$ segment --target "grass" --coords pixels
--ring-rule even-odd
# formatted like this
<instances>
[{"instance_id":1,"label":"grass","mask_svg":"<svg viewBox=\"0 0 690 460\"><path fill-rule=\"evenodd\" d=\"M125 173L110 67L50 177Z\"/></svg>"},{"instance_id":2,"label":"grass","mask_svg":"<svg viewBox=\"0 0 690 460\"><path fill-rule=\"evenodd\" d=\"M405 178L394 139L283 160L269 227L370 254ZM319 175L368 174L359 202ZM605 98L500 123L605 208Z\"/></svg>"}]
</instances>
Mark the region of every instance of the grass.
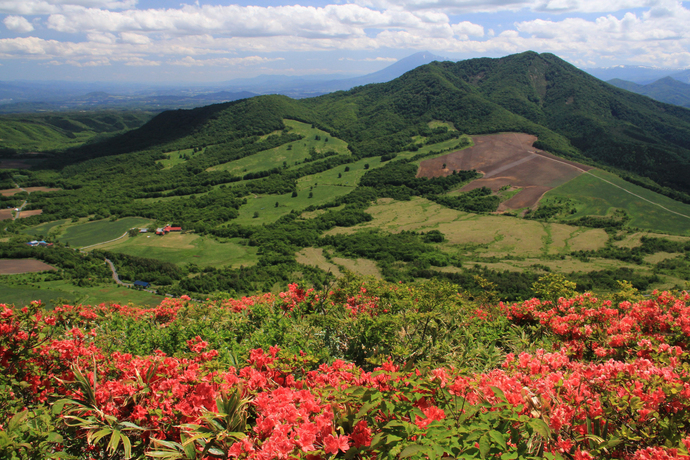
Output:
<instances>
[{"instance_id":1,"label":"grass","mask_svg":"<svg viewBox=\"0 0 690 460\"><path fill-rule=\"evenodd\" d=\"M25 305L35 300L40 300L49 307L57 303L78 303L96 305L103 303L133 303L139 305L158 305L164 298L147 292L126 288L112 284L108 284L91 287L77 287L64 281L39 282L28 285L13 284L4 278L0 284L0 290L2 294L1 302L6 304Z\"/></svg>"},{"instance_id":2,"label":"grass","mask_svg":"<svg viewBox=\"0 0 690 460\"><path fill-rule=\"evenodd\" d=\"M204 148L201 152L194 153L194 149L183 149L185 150L180 150L166 153L167 158L162 160L158 160L155 162L162 164L164 167L164 169L169 169L179 164L185 163L188 159L201 154L206 150Z\"/></svg>"},{"instance_id":3,"label":"grass","mask_svg":"<svg viewBox=\"0 0 690 460\"><path fill-rule=\"evenodd\" d=\"M74 247L82 247L104 242L120 237L129 229L135 227L143 227L151 225L152 221L148 219L133 217L127 217L116 221L104 220L86 223L68 227L59 238L60 242L69 244Z\"/></svg>"},{"instance_id":4,"label":"grass","mask_svg":"<svg viewBox=\"0 0 690 460\"><path fill-rule=\"evenodd\" d=\"M350 154L346 142L331 136L327 133L316 128L312 128L311 125L292 120L283 120L286 126L290 132L304 136L302 140L291 142L272 149L262 151L256 154L237 160L209 168L209 170L223 170L238 175L266 170L279 166L293 167L308 157L312 148L317 152L335 151L339 154ZM321 140L316 140L317 135Z\"/></svg>"},{"instance_id":5,"label":"grass","mask_svg":"<svg viewBox=\"0 0 690 460\"><path fill-rule=\"evenodd\" d=\"M240 239L230 239L224 243L211 238L192 234L171 233L164 236L142 234L97 247L99 249L141 257L152 258L181 265L192 262L202 267L209 266L215 267L228 266L237 267L254 265L258 259L256 247L242 245Z\"/></svg>"},{"instance_id":6,"label":"grass","mask_svg":"<svg viewBox=\"0 0 690 460\"><path fill-rule=\"evenodd\" d=\"M301 210L313 205L325 204L340 196L344 195L354 190L355 186L343 186L318 184L311 190L304 183L300 182L298 188L298 196L294 197L289 193L280 195L252 196L247 197L248 202L240 208L240 216L232 222L244 225L257 225L274 222L282 216L288 214L293 210ZM310 193L314 195L309 199ZM257 212L259 217L254 217Z\"/></svg>"},{"instance_id":7,"label":"grass","mask_svg":"<svg viewBox=\"0 0 690 460\"><path fill-rule=\"evenodd\" d=\"M549 224L505 216L472 214L448 209L422 198L414 198L408 202L395 201L391 199L380 199L377 204L368 208L367 212L374 216L372 221L355 227L334 229L326 233L351 233L367 228L378 228L395 233L405 230L410 231L428 231L434 229L441 231L448 241L443 245L445 251L469 255L488 257L538 257L543 255L566 254L574 250L595 249L603 247L609 237L602 229L588 229L560 224Z\"/></svg>"},{"instance_id":8,"label":"grass","mask_svg":"<svg viewBox=\"0 0 690 460\"><path fill-rule=\"evenodd\" d=\"M51 222L47 222L27 229L23 232L29 235L34 236L42 235L47 237L53 229L57 229L57 228L70 222L67 218L63 220L60 220Z\"/></svg>"},{"instance_id":9,"label":"grass","mask_svg":"<svg viewBox=\"0 0 690 460\"><path fill-rule=\"evenodd\" d=\"M617 209L624 209L630 216L629 226L661 233L690 236L690 206L676 201L625 181L617 176L601 170L593 170L588 174L583 174L572 180L548 192L545 196L551 198L559 197L571 199L577 203L577 212L569 217L573 219L589 215L600 216L605 216ZM650 201L669 209L667 210L649 202ZM668 210L688 216L684 217L673 213Z\"/></svg>"}]
</instances>

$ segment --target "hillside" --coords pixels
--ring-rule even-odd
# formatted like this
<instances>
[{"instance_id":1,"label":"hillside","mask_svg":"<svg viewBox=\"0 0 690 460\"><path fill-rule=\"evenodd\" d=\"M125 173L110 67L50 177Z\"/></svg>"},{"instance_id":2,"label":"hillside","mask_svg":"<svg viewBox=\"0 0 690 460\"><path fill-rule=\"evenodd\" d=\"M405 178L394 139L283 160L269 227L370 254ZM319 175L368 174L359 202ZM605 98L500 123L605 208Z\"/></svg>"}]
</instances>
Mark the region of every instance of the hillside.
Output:
<instances>
[{"instance_id":1,"label":"hillside","mask_svg":"<svg viewBox=\"0 0 690 460\"><path fill-rule=\"evenodd\" d=\"M346 141L356 156L370 157L398 151L411 143L432 119L451 122L459 131L470 134L516 131L539 136L539 147L558 155L592 161L622 169L650 179L661 185L688 192L690 172L690 111L622 91L596 79L552 55L528 52L499 59L474 59L456 63L446 62L421 66L389 83L369 85L305 100L293 100L278 96L267 96L187 111L175 111L162 114L147 126L118 140L79 152L79 157L142 150L158 145L164 148L224 142L229 139L275 129L283 118L297 119L316 124Z\"/></svg>"},{"instance_id":2,"label":"hillside","mask_svg":"<svg viewBox=\"0 0 690 460\"><path fill-rule=\"evenodd\" d=\"M641 290L681 287L690 279L686 250L690 235L688 195L688 110L665 104L612 87L550 55L524 54L501 58L423 65L391 82L365 86L312 99L294 100L284 96L263 96L189 110L167 111L140 128L102 142L84 145L46 160L41 169L4 172L0 175L6 243L0 243L6 259L36 258L57 268L60 275L19 274L6 278L5 286L47 291L46 298L96 296L97 285L111 278L107 271L90 278L73 266L67 245L91 251L95 261L108 257L126 282L147 281L157 293L208 295L217 292L248 293L273 290L298 278L318 286L350 269L396 282L440 277L468 286L478 286L478 277L494 284L502 299L517 300L533 296L530 286L542 274L556 270L581 288L610 292L622 278ZM46 260L44 248L25 248L27 234L57 243L50 251L61 256ZM184 231L160 237L153 230L170 224ZM150 233L125 232L129 218L140 227L151 229Z\"/></svg>"},{"instance_id":3,"label":"hillside","mask_svg":"<svg viewBox=\"0 0 690 460\"><path fill-rule=\"evenodd\" d=\"M131 112L103 111L90 113L71 112L44 114L5 115L0 116L0 150L5 151L5 156L10 156L11 152L53 151L81 145L88 141L94 142L107 137L140 127L152 118L153 113L139 111Z\"/></svg>"},{"instance_id":4,"label":"hillside","mask_svg":"<svg viewBox=\"0 0 690 460\"><path fill-rule=\"evenodd\" d=\"M690 84L683 83L670 77L666 77L652 83L641 85L635 83L617 79L609 80L608 83L620 88L639 94L647 96L658 101L690 108Z\"/></svg>"}]
</instances>

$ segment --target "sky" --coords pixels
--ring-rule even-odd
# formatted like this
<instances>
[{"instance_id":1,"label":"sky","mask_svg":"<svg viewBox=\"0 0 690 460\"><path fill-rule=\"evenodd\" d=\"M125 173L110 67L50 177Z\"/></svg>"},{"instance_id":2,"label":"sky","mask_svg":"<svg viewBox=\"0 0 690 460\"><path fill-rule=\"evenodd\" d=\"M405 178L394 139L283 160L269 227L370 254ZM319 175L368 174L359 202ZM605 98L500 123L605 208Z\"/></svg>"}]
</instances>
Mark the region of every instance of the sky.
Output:
<instances>
[{"instance_id":1,"label":"sky","mask_svg":"<svg viewBox=\"0 0 690 460\"><path fill-rule=\"evenodd\" d=\"M690 67L690 2L666 0L269 0L261 1L201 0L182 2L170 0L0 0L0 80L54 80L163 83L184 82L208 83L266 75L330 75L346 77L374 72L418 51L428 51L452 61L484 56L498 57L530 50L552 53L581 68L639 65L682 69Z\"/></svg>"}]
</instances>

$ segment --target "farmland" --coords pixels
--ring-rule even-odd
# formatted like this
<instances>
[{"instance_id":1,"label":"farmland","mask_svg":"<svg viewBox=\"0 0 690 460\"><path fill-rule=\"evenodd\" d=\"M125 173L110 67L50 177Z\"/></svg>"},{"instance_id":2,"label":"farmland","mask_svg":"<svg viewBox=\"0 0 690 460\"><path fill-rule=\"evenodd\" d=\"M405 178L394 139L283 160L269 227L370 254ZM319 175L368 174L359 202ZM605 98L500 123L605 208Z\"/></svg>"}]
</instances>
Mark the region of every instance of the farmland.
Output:
<instances>
[{"instance_id":1,"label":"farmland","mask_svg":"<svg viewBox=\"0 0 690 460\"><path fill-rule=\"evenodd\" d=\"M547 194L545 198L559 198L568 199L576 202L577 212L569 217L574 219L590 215L599 216L606 216L616 209L624 209L630 217L630 225L642 229L682 235L690 235L690 205L681 203L655 193L625 181L614 175L600 170L593 170L588 174L582 175L572 181L562 185Z\"/></svg>"},{"instance_id":2,"label":"farmland","mask_svg":"<svg viewBox=\"0 0 690 460\"><path fill-rule=\"evenodd\" d=\"M41 261L29 259L0 259L0 275L29 273L46 271L47 270L54 270L55 268Z\"/></svg>"},{"instance_id":3,"label":"farmland","mask_svg":"<svg viewBox=\"0 0 690 460\"><path fill-rule=\"evenodd\" d=\"M257 248L241 244L242 240L238 239L230 239L222 242L192 234L171 233L164 236L141 234L134 237L129 237L109 244L99 245L97 249L142 257L152 258L181 265L193 263L202 267L216 267L229 266L234 267L254 265L257 261Z\"/></svg>"},{"instance_id":4,"label":"farmland","mask_svg":"<svg viewBox=\"0 0 690 460\"><path fill-rule=\"evenodd\" d=\"M74 247L81 247L94 245L115 239L120 237L128 230L134 227L146 227L151 225L151 221L147 219L137 218L126 218L115 221L104 220L73 225L68 227L58 236L58 240L63 243L67 243Z\"/></svg>"}]
</instances>

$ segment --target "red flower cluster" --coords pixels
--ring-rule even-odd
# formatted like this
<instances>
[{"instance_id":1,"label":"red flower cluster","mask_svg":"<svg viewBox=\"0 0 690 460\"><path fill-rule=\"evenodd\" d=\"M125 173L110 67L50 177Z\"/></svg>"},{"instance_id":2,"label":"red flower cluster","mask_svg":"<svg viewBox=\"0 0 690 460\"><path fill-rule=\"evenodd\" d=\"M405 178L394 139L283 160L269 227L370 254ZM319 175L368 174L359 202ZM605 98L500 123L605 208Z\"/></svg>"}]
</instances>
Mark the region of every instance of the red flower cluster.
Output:
<instances>
[{"instance_id":1,"label":"red flower cluster","mask_svg":"<svg viewBox=\"0 0 690 460\"><path fill-rule=\"evenodd\" d=\"M544 451L577 459L594 458L592 452L606 452L608 457L632 460L674 458L687 458L690 447L690 361L687 350L690 333L690 296L659 293L638 303L623 302L616 306L587 294L555 303L534 300L502 307L513 322L539 324L554 337L555 350L508 355L502 367L483 373L465 373L450 368L401 370L390 361L371 372L339 360L310 369L301 357L288 357L277 347L253 350L245 367L218 369L215 351L199 336L186 342L190 353L172 357L160 352L141 357L119 352L108 353L96 346L94 326L102 315L119 315L152 320L167 328L185 306L185 301L167 300L155 309L139 309L117 305L92 307L61 306L48 316L36 305L20 311L0 304L0 365L2 373L24 383L24 399L38 404L55 396L87 399L89 391L93 393L92 412L141 426L138 436L146 443L150 438L179 442L192 424L203 425L207 414L219 411L218 397L239 392L251 416L242 436L227 446L230 458L269 459L323 458L341 454L376 457L383 427L393 422L409 424L415 432L401 442L420 441L435 427L451 427L453 409L443 395L447 394L492 412L508 405L524 420L542 421L547 430L540 435ZM230 314L245 310L259 302L274 302L287 312L314 298L292 284L289 291L276 297L266 295L213 304L213 308L226 308ZM378 298L361 294L348 298L350 314L385 315ZM364 404L349 396L357 389L381 396L389 405ZM395 413L383 408L409 401L410 412ZM77 383L81 374L88 380L90 391ZM505 453L516 446L507 441ZM470 447L480 454L481 443ZM498 439L511 433L493 433Z\"/></svg>"}]
</instances>

